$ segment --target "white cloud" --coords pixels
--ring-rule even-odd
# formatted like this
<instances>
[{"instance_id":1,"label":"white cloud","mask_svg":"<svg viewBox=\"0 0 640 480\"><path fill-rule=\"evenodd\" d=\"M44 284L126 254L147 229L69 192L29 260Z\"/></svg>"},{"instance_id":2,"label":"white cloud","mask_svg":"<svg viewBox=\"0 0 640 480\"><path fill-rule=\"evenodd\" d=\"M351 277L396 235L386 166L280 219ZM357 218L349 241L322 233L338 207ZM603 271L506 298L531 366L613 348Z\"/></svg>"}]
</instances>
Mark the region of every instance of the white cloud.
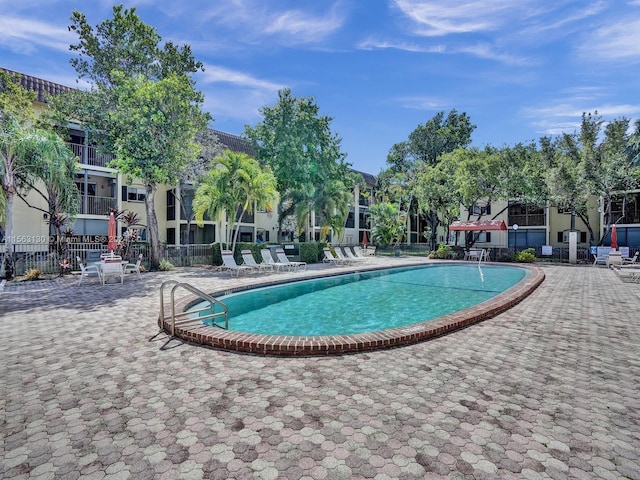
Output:
<instances>
[{"instance_id":1,"label":"white cloud","mask_svg":"<svg viewBox=\"0 0 640 480\"><path fill-rule=\"evenodd\" d=\"M222 83L231 84L240 87L247 87L259 90L273 92L285 87L283 85L255 78L245 73L218 66L210 65L205 65L205 71L198 74L200 79L205 83Z\"/></svg>"},{"instance_id":2,"label":"white cloud","mask_svg":"<svg viewBox=\"0 0 640 480\"><path fill-rule=\"evenodd\" d=\"M600 103L594 98L588 99L587 95L580 94L563 103L550 101L553 106L531 107L523 110L523 116L531 120L531 124L535 126L539 133L550 135L555 135L563 133L572 133L579 130L583 113L598 113L605 122L624 117L631 119L640 115L640 104L628 104ZM598 89L585 88L584 92L593 91L597 95Z\"/></svg>"},{"instance_id":3,"label":"white cloud","mask_svg":"<svg viewBox=\"0 0 640 480\"><path fill-rule=\"evenodd\" d=\"M0 42L4 47L17 53L28 54L32 54L41 51L43 47L61 51L68 51L70 44L77 40L76 36L66 29L62 29L57 25L52 25L42 22L30 20L23 18L4 15L0 17Z\"/></svg>"},{"instance_id":4,"label":"white cloud","mask_svg":"<svg viewBox=\"0 0 640 480\"><path fill-rule=\"evenodd\" d=\"M419 53L446 53L446 45L422 46L415 43L398 42L371 39L367 39L357 43L357 48L363 50L390 49Z\"/></svg>"},{"instance_id":5,"label":"white cloud","mask_svg":"<svg viewBox=\"0 0 640 480\"><path fill-rule=\"evenodd\" d=\"M263 31L267 34L284 35L295 42L315 42L323 39L337 30L344 24L344 19L334 8L326 15L322 17L311 16L301 11L291 10L273 15L270 19L269 23Z\"/></svg>"},{"instance_id":6,"label":"white cloud","mask_svg":"<svg viewBox=\"0 0 640 480\"><path fill-rule=\"evenodd\" d=\"M636 18L616 21L596 29L589 37L589 41L579 48L579 52L586 58L608 61L622 61L636 63L640 63L640 19Z\"/></svg>"},{"instance_id":7,"label":"white cloud","mask_svg":"<svg viewBox=\"0 0 640 480\"><path fill-rule=\"evenodd\" d=\"M404 14L420 26L417 33L428 36L437 36L458 33L464 33L496 30L505 23L505 17L513 16L526 8L528 2L524 0L517 2L509 0L493 0L489 5L484 2L480 2L468 0L450 0L446 2L435 0L395 0L396 7Z\"/></svg>"},{"instance_id":8,"label":"white cloud","mask_svg":"<svg viewBox=\"0 0 640 480\"><path fill-rule=\"evenodd\" d=\"M449 102L445 100L431 97L412 96L414 97L399 97L393 100L393 102L402 108L411 109L431 111L438 110L442 110L448 108Z\"/></svg>"}]
</instances>

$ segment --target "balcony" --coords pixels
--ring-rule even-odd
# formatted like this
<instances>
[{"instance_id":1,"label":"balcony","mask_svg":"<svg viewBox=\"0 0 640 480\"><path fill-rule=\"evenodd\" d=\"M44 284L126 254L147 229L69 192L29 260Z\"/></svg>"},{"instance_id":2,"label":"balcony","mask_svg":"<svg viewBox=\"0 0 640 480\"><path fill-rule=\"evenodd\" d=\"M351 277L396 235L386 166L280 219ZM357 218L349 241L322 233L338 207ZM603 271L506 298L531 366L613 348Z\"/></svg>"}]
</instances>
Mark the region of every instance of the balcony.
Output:
<instances>
[{"instance_id":1,"label":"balcony","mask_svg":"<svg viewBox=\"0 0 640 480\"><path fill-rule=\"evenodd\" d=\"M117 198L86 195L78 195L79 205L78 214L97 215L107 215L111 210L117 206Z\"/></svg>"},{"instance_id":2,"label":"balcony","mask_svg":"<svg viewBox=\"0 0 640 480\"><path fill-rule=\"evenodd\" d=\"M545 214L527 214L515 215L510 213L508 216L508 221L509 225L517 224L522 227L523 226L546 226L546 221Z\"/></svg>"},{"instance_id":3,"label":"balcony","mask_svg":"<svg viewBox=\"0 0 640 480\"><path fill-rule=\"evenodd\" d=\"M97 151L96 147L72 143L68 143L68 145L72 150L74 154L78 157L81 164L99 167L107 167L109 162L113 160L114 156L110 154L102 154Z\"/></svg>"}]
</instances>

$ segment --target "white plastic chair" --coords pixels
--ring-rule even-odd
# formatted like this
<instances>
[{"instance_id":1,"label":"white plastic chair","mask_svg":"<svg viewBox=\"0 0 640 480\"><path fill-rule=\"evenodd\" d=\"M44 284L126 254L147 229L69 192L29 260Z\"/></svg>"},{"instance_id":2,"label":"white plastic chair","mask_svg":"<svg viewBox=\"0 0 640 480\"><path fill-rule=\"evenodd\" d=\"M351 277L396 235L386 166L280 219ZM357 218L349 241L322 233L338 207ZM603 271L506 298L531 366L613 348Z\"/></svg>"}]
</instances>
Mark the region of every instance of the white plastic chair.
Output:
<instances>
[{"instance_id":1,"label":"white plastic chair","mask_svg":"<svg viewBox=\"0 0 640 480\"><path fill-rule=\"evenodd\" d=\"M143 254L139 254L138 258L135 264L129 263L127 263L124 267L124 274L131 273L137 273L138 279L141 280L140 269L143 257Z\"/></svg>"},{"instance_id":2,"label":"white plastic chair","mask_svg":"<svg viewBox=\"0 0 640 480\"><path fill-rule=\"evenodd\" d=\"M100 271L97 266L93 265L89 265L85 266L80 257L77 255L77 261L81 271L78 283L79 286L85 277L89 278L93 277L97 277L100 282L101 280L101 276Z\"/></svg>"}]
</instances>

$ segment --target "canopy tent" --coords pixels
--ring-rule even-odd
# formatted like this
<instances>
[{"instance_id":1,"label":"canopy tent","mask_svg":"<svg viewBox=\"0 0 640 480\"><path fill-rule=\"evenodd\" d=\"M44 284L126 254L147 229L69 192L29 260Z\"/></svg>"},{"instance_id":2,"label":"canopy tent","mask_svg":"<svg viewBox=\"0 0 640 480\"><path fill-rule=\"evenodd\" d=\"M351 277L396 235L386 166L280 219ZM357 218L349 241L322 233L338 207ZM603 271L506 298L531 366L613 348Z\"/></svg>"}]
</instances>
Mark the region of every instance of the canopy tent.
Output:
<instances>
[{"instance_id":1,"label":"canopy tent","mask_svg":"<svg viewBox=\"0 0 640 480\"><path fill-rule=\"evenodd\" d=\"M496 230L500 230L507 231L507 226L503 220L487 220L483 221L455 221L449 226L450 231L479 231Z\"/></svg>"}]
</instances>

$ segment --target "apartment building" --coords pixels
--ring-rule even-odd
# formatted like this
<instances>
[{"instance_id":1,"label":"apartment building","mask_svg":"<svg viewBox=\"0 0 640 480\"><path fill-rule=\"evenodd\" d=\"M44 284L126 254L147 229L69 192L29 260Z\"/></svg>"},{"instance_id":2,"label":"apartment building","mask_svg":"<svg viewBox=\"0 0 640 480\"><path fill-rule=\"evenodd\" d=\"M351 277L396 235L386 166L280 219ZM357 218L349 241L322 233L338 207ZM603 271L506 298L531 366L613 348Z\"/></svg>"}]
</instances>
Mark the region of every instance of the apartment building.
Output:
<instances>
[{"instance_id":1,"label":"apartment building","mask_svg":"<svg viewBox=\"0 0 640 480\"><path fill-rule=\"evenodd\" d=\"M116 170L108 166L113 156L99 153L87 132L79 125L70 122L67 126L68 144L78 158L79 166L75 181L78 192L79 211L72 226L73 233L69 240L81 243L106 243L109 211L115 210L135 213L140 223L130 227L136 231L139 241L147 241L145 199L146 191L143 183L134 179L130 181ZM202 244L215 242L225 238L229 226L226 222L220 225L206 219L203 226L198 226L193 218L191 206L195 193L195 186L189 182L176 185L159 185L155 198L155 206L158 219L160 240L168 245ZM239 240L245 242L261 241L278 243L296 241L298 237L292 220L285 221L278 232L277 214L258 210L246 215L235 226L239 231ZM362 240L364 232L368 230L367 211L374 197L376 178L372 175L362 172L356 172L363 176L365 188L355 188L345 229L341 238L331 237L330 241L337 243L356 243ZM47 216L18 199L14 208L14 236L26 239L24 243L48 243L50 232ZM22 87L36 91L37 97L34 107L37 111L47 108L46 99L48 95L56 95L72 88L20 73ZM220 131L214 130L222 147L250 155L254 154L249 142L239 136ZM28 203L46 209L42 200L31 194L27 197ZM320 239L319 219L313 218L315 239ZM128 227L120 220L117 226L119 234L124 234ZM3 230L0 224L0 244L3 237ZM218 227L226 231L221 232L215 231ZM18 73L2 69L13 74Z\"/></svg>"}]
</instances>

